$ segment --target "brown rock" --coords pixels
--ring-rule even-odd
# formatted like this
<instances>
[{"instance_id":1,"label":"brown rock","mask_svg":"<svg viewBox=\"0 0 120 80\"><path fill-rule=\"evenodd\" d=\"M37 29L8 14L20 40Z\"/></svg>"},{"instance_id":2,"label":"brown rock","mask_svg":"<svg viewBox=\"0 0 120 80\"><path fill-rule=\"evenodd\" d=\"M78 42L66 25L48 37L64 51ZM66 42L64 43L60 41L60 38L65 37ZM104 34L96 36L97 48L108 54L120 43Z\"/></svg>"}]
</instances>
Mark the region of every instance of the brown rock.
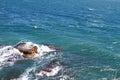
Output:
<instances>
[{"instance_id":1,"label":"brown rock","mask_svg":"<svg viewBox=\"0 0 120 80\"><path fill-rule=\"evenodd\" d=\"M38 54L37 48L38 50L37 46L36 46L32 43L29 44L25 43L20 43L14 47L19 50L21 52L22 52L24 57L28 58L33 57L37 52Z\"/></svg>"}]
</instances>

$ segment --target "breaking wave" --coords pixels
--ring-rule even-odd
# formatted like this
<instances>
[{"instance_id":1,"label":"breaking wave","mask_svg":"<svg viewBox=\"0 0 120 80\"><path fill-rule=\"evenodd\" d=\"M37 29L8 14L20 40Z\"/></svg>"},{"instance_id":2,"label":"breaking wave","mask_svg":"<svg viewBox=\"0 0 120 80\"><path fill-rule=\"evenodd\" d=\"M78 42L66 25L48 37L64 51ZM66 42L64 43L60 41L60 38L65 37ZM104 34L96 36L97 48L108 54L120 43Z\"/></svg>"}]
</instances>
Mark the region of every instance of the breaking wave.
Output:
<instances>
[{"instance_id":1,"label":"breaking wave","mask_svg":"<svg viewBox=\"0 0 120 80\"><path fill-rule=\"evenodd\" d=\"M1 74L0 75L0 79L7 79L24 80L37 80L41 79L45 80L50 79L57 79L64 80L69 78L69 75L66 75L68 77L64 77L66 76L62 74L66 73L64 72L63 72L65 68L64 67L65 63L63 62L64 60L62 59L64 59L62 55L63 55L63 52L59 51L55 51L50 49L46 46L44 45L40 45L36 44L36 45L41 47L41 52L38 52L40 53L36 55L32 58L24 58L22 55L24 54L21 52L12 45L6 46L2 46L0 49L0 70ZM5 71L5 75L4 73Z\"/></svg>"}]
</instances>

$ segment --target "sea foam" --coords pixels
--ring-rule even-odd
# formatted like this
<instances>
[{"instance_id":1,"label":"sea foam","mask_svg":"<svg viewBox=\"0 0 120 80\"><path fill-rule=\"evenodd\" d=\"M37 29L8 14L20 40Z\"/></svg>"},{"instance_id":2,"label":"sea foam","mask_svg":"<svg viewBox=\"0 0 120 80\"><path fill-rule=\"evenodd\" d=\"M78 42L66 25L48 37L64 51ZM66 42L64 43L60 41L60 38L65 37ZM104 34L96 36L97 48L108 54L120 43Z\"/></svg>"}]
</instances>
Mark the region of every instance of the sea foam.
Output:
<instances>
[{"instance_id":1,"label":"sea foam","mask_svg":"<svg viewBox=\"0 0 120 80\"><path fill-rule=\"evenodd\" d=\"M22 57L22 53L18 50L14 48L11 46L6 46L0 49L0 62L13 61L18 59ZM10 61L10 59L11 59L11 60Z\"/></svg>"},{"instance_id":2,"label":"sea foam","mask_svg":"<svg viewBox=\"0 0 120 80\"><path fill-rule=\"evenodd\" d=\"M9 46L5 46L0 48L0 69L2 69L7 63L12 63L11 67L13 64L14 66L14 63L18 60L26 59L23 57L23 53L18 50L19 49L13 48L15 47L11 45ZM55 76L62 68L62 66L61 65L57 65L59 66L55 66L54 68L51 68L51 72L46 72L41 70L38 74L35 70L37 69L37 66L34 66L33 68L33 66L29 68L27 68L23 74L21 74L19 78L16 79L18 80L29 80L30 76L29 78L30 72L33 72L35 75L37 79L37 76L41 77L44 76L44 75L49 77L50 76ZM55 57L56 54L50 54L46 55L47 53L57 51L55 50L50 48L46 45L40 44L42 45L36 44L33 45L36 46L37 46L38 50L38 54L37 54L31 58L31 59L35 60L33 59L37 60L38 63L41 64L42 64L42 60L41 59L45 60L44 59L50 60L54 57ZM30 46L32 42L26 42L28 45L24 47L29 48L29 44ZM10 66L9 64L7 65ZM45 55L47 56L44 56ZM38 60L37 59L38 57Z\"/></svg>"}]
</instances>

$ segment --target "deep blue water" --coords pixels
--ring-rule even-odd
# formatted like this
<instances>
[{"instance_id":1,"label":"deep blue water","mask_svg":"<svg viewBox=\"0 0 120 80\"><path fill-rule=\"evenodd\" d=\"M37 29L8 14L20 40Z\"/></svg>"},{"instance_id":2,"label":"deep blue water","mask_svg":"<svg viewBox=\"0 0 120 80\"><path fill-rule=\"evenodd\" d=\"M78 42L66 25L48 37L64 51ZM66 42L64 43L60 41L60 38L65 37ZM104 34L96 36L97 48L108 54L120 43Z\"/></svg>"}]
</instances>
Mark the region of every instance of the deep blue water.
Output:
<instances>
[{"instance_id":1,"label":"deep blue water","mask_svg":"<svg viewBox=\"0 0 120 80\"><path fill-rule=\"evenodd\" d=\"M112 74L114 77L115 73L117 73L116 78L120 80L120 1L114 0L60 0L0 0L0 44L15 44L20 41L30 41L34 42L38 44L45 43L54 44L60 46L64 49L62 52L62 58L65 59L66 64L67 62L66 69L70 74L68 74L71 79L78 80L102 80L106 78L109 80L112 80ZM47 78L49 80L53 79L58 79L57 75L55 78ZM9 74L11 72L6 72L5 75ZM70 73L73 71L75 73ZM46 80L46 78L43 78L44 79ZM26 66L28 66L27 63Z\"/></svg>"}]
</instances>

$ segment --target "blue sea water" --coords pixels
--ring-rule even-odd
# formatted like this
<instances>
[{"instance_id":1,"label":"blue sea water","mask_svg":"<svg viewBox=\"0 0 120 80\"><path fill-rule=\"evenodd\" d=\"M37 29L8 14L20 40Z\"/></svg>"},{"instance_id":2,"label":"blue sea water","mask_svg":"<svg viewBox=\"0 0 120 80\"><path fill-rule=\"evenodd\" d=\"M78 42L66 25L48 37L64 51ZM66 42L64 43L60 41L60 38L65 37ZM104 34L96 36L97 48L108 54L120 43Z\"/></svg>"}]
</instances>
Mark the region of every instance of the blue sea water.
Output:
<instances>
[{"instance_id":1,"label":"blue sea water","mask_svg":"<svg viewBox=\"0 0 120 80\"><path fill-rule=\"evenodd\" d=\"M31 41L37 43L37 44L46 43L57 45L63 48L63 51L57 53L62 55L62 59L66 62L65 69L65 71L61 72L63 75L67 75L67 76L66 80L112 80L113 78L120 79L120 1L118 0L0 0L0 43L1 45L8 44L15 44L20 41ZM22 65L28 67L30 67L35 62L26 61L22 61L15 64L15 66L6 68L1 70L0 73L0 77L5 76L10 74L14 67L17 69L22 69L20 73L21 75L25 70L26 69L20 66ZM43 80L61 80L59 74L58 76L52 77L43 78ZM33 75L31 79L31 80L34 79ZM27 62L31 64L27 64L24 62Z\"/></svg>"}]
</instances>

